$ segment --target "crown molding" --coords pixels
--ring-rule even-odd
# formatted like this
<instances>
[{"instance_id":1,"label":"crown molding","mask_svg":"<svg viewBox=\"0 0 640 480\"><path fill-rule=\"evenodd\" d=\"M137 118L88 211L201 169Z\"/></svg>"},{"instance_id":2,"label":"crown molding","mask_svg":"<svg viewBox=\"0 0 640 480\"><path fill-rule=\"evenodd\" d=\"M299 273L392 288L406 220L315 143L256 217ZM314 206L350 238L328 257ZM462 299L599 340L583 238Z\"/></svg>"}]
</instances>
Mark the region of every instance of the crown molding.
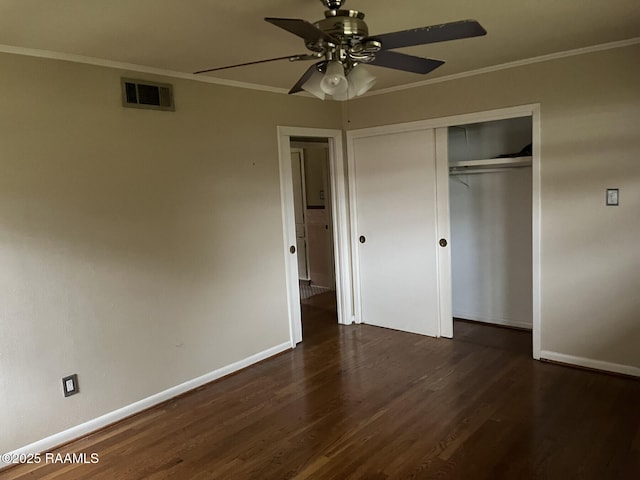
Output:
<instances>
[{"instance_id":1,"label":"crown molding","mask_svg":"<svg viewBox=\"0 0 640 480\"><path fill-rule=\"evenodd\" d=\"M0 53L4 53L50 59L73 62L141 73L145 73L172 78L177 78L248 89L284 94L289 94L287 89L212 77L146 66L102 59L79 55L56 52L52 51L5 45L0 45Z\"/></svg>"},{"instance_id":2,"label":"crown molding","mask_svg":"<svg viewBox=\"0 0 640 480\"><path fill-rule=\"evenodd\" d=\"M287 89L225 79L139 65L59 52L6 45L0 45L0 53L4 53L28 56L79 63L135 72L146 73L165 77L185 79L201 82L282 94L289 94ZM640 44L640 37L635 37L630 39L585 47L506 63L451 75L444 76L407 84L367 92L363 97L375 96L469 77L548 61Z\"/></svg>"},{"instance_id":3,"label":"crown molding","mask_svg":"<svg viewBox=\"0 0 640 480\"><path fill-rule=\"evenodd\" d=\"M512 68L575 56L640 44L640 37L635 37L630 39L585 47L521 60L506 63L460 73L456 74L439 77L408 84L381 89L366 93L363 97L380 95L445 82Z\"/></svg>"}]
</instances>

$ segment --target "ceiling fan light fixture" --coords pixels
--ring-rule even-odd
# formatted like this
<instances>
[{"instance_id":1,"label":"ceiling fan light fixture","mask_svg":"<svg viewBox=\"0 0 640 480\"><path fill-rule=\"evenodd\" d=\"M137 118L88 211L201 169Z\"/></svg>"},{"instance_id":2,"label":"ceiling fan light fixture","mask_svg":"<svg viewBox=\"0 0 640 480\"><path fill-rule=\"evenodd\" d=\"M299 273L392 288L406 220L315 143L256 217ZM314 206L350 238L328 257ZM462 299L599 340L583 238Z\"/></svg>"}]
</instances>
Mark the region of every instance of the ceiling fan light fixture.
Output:
<instances>
[{"instance_id":1,"label":"ceiling fan light fixture","mask_svg":"<svg viewBox=\"0 0 640 480\"><path fill-rule=\"evenodd\" d=\"M347 76L348 84L348 88L346 91L337 93L333 95L333 99L339 101L348 100L364 94L375 84L376 79L367 69L360 65L356 65Z\"/></svg>"},{"instance_id":2,"label":"ceiling fan light fixture","mask_svg":"<svg viewBox=\"0 0 640 480\"><path fill-rule=\"evenodd\" d=\"M334 60L328 63L325 74L320 83L321 89L325 94L334 96L337 94L345 93L348 89L348 82L344 72L344 66L339 62Z\"/></svg>"},{"instance_id":3,"label":"ceiling fan light fixture","mask_svg":"<svg viewBox=\"0 0 640 480\"><path fill-rule=\"evenodd\" d=\"M361 96L372 88L376 81L376 78L362 65L356 65L351 71L348 76L349 92L353 96Z\"/></svg>"},{"instance_id":4,"label":"ceiling fan light fixture","mask_svg":"<svg viewBox=\"0 0 640 480\"><path fill-rule=\"evenodd\" d=\"M321 100L325 100L325 93L321 86L321 83L324 77L324 76L320 71L316 70L311 76L301 87L304 90L313 95Z\"/></svg>"}]
</instances>

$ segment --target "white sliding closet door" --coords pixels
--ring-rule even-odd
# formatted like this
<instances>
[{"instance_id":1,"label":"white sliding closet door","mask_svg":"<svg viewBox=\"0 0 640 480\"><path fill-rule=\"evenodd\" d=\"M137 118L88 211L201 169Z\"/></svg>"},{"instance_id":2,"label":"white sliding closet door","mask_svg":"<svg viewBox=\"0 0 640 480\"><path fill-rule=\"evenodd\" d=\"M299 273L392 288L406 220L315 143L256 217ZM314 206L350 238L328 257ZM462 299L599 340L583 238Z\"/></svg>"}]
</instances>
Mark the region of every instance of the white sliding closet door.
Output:
<instances>
[{"instance_id":1,"label":"white sliding closet door","mask_svg":"<svg viewBox=\"0 0 640 480\"><path fill-rule=\"evenodd\" d=\"M363 323L439 337L439 288L438 227L436 148L434 128L423 130L377 134L368 136L352 135L350 147L350 176L355 215L353 224L356 282L356 313Z\"/></svg>"}]
</instances>

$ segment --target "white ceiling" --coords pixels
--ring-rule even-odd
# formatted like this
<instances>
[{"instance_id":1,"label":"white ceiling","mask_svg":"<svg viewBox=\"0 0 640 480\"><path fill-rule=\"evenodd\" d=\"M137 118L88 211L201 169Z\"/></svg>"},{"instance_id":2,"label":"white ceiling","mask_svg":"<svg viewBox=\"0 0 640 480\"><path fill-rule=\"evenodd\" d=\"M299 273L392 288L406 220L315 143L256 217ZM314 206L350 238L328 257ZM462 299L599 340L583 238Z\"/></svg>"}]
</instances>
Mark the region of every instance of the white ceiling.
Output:
<instances>
[{"instance_id":1,"label":"white ceiling","mask_svg":"<svg viewBox=\"0 0 640 480\"><path fill-rule=\"evenodd\" d=\"M301 18L312 22L323 18L324 7L319 0L273 0L267 1L213 0L0 0L0 45L53 51L188 73L197 70L306 52L303 40L264 21L264 17ZM640 37L640 0L348 0L344 8L364 11L370 34L379 34L466 19L477 19L488 32L487 36L398 50L409 54L445 60L445 65L425 76L376 67L370 67L378 79L375 89L388 88L549 54ZM210 74L215 77L285 89L293 85L311 63L280 61L254 66L242 67Z\"/></svg>"}]
</instances>

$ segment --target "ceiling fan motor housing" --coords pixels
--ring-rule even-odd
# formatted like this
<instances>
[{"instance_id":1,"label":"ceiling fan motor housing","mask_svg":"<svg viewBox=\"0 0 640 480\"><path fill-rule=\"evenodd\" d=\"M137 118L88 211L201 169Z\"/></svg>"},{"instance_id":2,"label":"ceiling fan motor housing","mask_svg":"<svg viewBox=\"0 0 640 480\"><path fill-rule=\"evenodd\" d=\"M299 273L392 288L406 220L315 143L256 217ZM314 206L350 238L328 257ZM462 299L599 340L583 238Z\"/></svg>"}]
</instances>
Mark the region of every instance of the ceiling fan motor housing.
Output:
<instances>
[{"instance_id":1,"label":"ceiling fan motor housing","mask_svg":"<svg viewBox=\"0 0 640 480\"><path fill-rule=\"evenodd\" d=\"M339 40L344 45L350 46L368 36L368 27L364 20L364 13L352 10L329 10L325 12L325 18L319 21L314 24L317 28Z\"/></svg>"},{"instance_id":2,"label":"ceiling fan motor housing","mask_svg":"<svg viewBox=\"0 0 640 480\"><path fill-rule=\"evenodd\" d=\"M364 13L353 10L329 10L325 12L325 18L314 23L315 27L339 41L336 45L328 44L323 39L315 42L307 42L307 46L310 50L323 53L329 61L336 59L345 64L346 71L350 70L358 62L369 62L374 58L374 54L380 47L371 49L361 43L363 39L368 38L368 27L364 20Z\"/></svg>"}]
</instances>

